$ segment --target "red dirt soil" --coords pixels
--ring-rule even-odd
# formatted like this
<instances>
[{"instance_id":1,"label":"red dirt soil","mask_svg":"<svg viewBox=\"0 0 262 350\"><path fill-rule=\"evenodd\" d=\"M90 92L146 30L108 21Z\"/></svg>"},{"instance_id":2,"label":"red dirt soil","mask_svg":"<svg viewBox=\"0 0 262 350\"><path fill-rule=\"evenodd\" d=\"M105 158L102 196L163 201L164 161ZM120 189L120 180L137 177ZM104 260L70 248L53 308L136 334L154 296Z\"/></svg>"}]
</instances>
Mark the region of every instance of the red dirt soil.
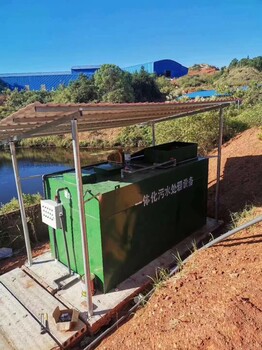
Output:
<instances>
[{"instance_id":1,"label":"red dirt soil","mask_svg":"<svg viewBox=\"0 0 262 350\"><path fill-rule=\"evenodd\" d=\"M262 292L261 233L262 223L233 237L205 251L194 253L192 258L178 275L170 279L160 288L156 291L145 307L139 310L132 319L121 327L110 337L101 344L97 349L146 349L215 350L231 349L244 350L262 349Z\"/></svg>"},{"instance_id":2,"label":"red dirt soil","mask_svg":"<svg viewBox=\"0 0 262 350\"><path fill-rule=\"evenodd\" d=\"M113 334L102 342L98 348L102 350L140 349L219 350L249 350L262 349L262 264L261 260L262 250L262 223L256 225L237 234L207 250L195 253L179 274L165 282L154 294L145 306L136 313L133 318L123 325ZM243 209L246 203L255 203L258 207L252 211L254 217L262 214L262 143L258 138L259 128L254 128L244 132L223 146L221 194L221 216L227 219L230 211L237 211ZM209 197L209 211L213 212L214 188L214 180L216 172L216 160L211 158L209 181L210 192ZM247 220L253 219L251 215Z\"/></svg>"},{"instance_id":3,"label":"red dirt soil","mask_svg":"<svg viewBox=\"0 0 262 350\"><path fill-rule=\"evenodd\" d=\"M206 67L208 68L202 68L199 70L192 70L194 69L189 70L188 75L191 76L208 75L212 75L218 72L219 70L219 69L211 67Z\"/></svg>"}]
</instances>

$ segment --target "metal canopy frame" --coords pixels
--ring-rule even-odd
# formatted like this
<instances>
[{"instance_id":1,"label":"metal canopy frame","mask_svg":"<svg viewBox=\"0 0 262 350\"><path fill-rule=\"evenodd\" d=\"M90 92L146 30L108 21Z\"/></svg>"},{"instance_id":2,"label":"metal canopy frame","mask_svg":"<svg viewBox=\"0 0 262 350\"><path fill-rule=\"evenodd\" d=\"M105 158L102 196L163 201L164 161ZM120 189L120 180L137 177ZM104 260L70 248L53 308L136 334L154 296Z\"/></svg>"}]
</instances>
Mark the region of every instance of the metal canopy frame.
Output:
<instances>
[{"instance_id":1,"label":"metal canopy frame","mask_svg":"<svg viewBox=\"0 0 262 350\"><path fill-rule=\"evenodd\" d=\"M68 133L72 134L74 161L76 172L76 178L79 209L79 216L81 229L82 245L87 296L88 315L92 317L93 311L88 244L85 216L79 145L78 132L99 130L109 128L123 127L138 124L151 125L152 129L152 137L153 145L155 145L155 124L161 122L215 110L219 110L219 131L217 165L216 193L215 198L215 217L218 221L219 197L219 191L221 164L221 153L223 130L223 109L238 100L222 100L203 102L171 103L141 103L119 104L48 104L33 103L0 121L0 144L9 144L16 184L27 253L28 262L29 266L33 263L28 229L24 205L23 201L21 184L17 162L14 141L30 138L54 135L63 135Z\"/></svg>"},{"instance_id":2,"label":"metal canopy frame","mask_svg":"<svg viewBox=\"0 0 262 350\"><path fill-rule=\"evenodd\" d=\"M127 126L136 124L147 123L156 123L197 114L225 107L232 103L232 100L220 100L222 101L202 102L172 103L140 103L118 104L47 104L33 103L7 117L0 122L0 143L6 143L12 140L19 140L27 138L55 135L62 135L67 133L71 133L70 121L76 117L78 121L78 131L90 131Z\"/></svg>"}]
</instances>

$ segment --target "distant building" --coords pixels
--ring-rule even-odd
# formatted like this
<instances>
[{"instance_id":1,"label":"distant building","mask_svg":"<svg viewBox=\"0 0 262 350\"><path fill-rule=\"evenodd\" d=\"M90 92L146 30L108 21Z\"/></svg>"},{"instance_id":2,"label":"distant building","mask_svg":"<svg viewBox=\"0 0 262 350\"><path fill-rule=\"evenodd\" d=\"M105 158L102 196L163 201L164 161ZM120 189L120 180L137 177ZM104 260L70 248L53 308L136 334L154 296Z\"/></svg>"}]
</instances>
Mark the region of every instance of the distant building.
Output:
<instances>
[{"instance_id":1,"label":"distant building","mask_svg":"<svg viewBox=\"0 0 262 350\"><path fill-rule=\"evenodd\" d=\"M160 60L142 64L140 64L128 67L122 69L131 73L139 72L143 66L148 73L156 74L158 76L164 76L168 78L178 78L187 74L188 74L188 68L175 61L168 59L163 59L165 60Z\"/></svg>"},{"instance_id":2,"label":"distant building","mask_svg":"<svg viewBox=\"0 0 262 350\"><path fill-rule=\"evenodd\" d=\"M202 91L197 91L185 94L179 97L179 99L184 98L194 99L199 98L205 98L218 97L222 97L230 95L227 93L219 93L215 90L200 90Z\"/></svg>"},{"instance_id":3,"label":"distant building","mask_svg":"<svg viewBox=\"0 0 262 350\"><path fill-rule=\"evenodd\" d=\"M91 75L95 73L101 66L102 65L86 65L82 66L75 66L71 68L71 73L74 74L82 74Z\"/></svg>"},{"instance_id":4,"label":"distant building","mask_svg":"<svg viewBox=\"0 0 262 350\"><path fill-rule=\"evenodd\" d=\"M19 90L27 89L28 90L45 90L49 91L57 89L61 85L67 86L71 82L77 80L80 74L84 74L90 78L101 66L92 66L88 65L86 66L76 66L71 68L71 71L64 72L30 73L12 73L0 74L0 79L9 89L13 90L16 88ZM130 72L130 73L139 72L143 66L148 73L153 73L159 76L164 76L168 78L176 78L188 74L188 69L180 64L172 60L167 59L123 68L123 70Z\"/></svg>"},{"instance_id":5,"label":"distant building","mask_svg":"<svg viewBox=\"0 0 262 350\"><path fill-rule=\"evenodd\" d=\"M49 91L57 89L61 85L68 86L69 83L78 79L80 74L84 74L90 78L99 67L90 66L85 66L83 67L72 67L71 71L63 72L57 72L35 73L14 73L0 74L0 80L5 83L7 87L13 90L16 88L19 90L27 89L25 90L45 90Z\"/></svg>"}]
</instances>

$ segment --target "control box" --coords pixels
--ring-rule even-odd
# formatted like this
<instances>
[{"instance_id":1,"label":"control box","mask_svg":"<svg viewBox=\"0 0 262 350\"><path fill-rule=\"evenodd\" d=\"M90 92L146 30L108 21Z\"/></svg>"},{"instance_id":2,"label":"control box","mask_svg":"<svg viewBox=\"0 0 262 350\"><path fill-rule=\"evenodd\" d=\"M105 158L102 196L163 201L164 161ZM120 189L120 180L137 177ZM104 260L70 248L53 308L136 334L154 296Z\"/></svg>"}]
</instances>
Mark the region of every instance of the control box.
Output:
<instances>
[{"instance_id":1,"label":"control box","mask_svg":"<svg viewBox=\"0 0 262 350\"><path fill-rule=\"evenodd\" d=\"M60 229L61 227L60 213L62 213L63 208L61 203L57 203L56 201L50 200L41 200L41 208L42 222L55 229Z\"/></svg>"}]
</instances>

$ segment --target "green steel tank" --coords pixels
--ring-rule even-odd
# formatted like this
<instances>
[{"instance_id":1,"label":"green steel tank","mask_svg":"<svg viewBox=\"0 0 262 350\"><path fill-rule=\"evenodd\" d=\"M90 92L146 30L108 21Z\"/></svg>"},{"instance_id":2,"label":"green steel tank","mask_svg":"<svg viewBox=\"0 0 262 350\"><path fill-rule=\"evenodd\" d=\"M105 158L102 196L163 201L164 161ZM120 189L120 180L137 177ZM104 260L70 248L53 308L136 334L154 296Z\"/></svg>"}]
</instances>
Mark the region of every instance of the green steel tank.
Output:
<instances>
[{"instance_id":1,"label":"green steel tank","mask_svg":"<svg viewBox=\"0 0 262 350\"><path fill-rule=\"evenodd\" d=\"M132 155L128 164L118 164L106 162L89 166L82 168L82 176L85 205L85 214L89 247L90 270L95 276L96 288L105 293L114 288L121 282L206 223L208 167L208 159L197 157L197 144L176 142L166 144L146 148ZM76 181L74 169L66 171L43 176L46 199L54 200L58 193L63 207L64 227L71 269L80 275L84 274ZM51 251L63 264L68 265L63 233L62 229L50 230Z\"/></svg>"}]
</instances>

